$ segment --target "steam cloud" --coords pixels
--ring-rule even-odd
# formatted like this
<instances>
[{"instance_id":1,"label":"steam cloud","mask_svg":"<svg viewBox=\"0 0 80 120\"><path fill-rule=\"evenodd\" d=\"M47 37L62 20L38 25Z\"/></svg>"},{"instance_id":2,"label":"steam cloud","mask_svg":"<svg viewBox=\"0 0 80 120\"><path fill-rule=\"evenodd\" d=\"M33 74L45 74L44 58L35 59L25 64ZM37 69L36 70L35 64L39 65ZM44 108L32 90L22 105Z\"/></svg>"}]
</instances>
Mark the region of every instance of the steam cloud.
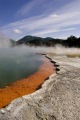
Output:
<instances>
[{"instance_id":1,"label":"steam cloud","mask_svg":"<svg viewBox=\"0 0 80 120\"><path fill-rule=\"evenodd\" d=\"M9 39L6 37L0 32L0 48L5 48L10 47L11 44L10 39Z\"/></svg>"},{"instance_id":2,"label":"steam cloud","mask_svg":"<svg viewBox=\"0 0 80 120\"><path fill-rule=\"evenodd\" d=\"M80 56L80 48L67 48L60 45L56 45L56 46L49 50L48 53L52 53L56 55L63 55L67 56L67 55Z\"/></svg>"}]
</instances>

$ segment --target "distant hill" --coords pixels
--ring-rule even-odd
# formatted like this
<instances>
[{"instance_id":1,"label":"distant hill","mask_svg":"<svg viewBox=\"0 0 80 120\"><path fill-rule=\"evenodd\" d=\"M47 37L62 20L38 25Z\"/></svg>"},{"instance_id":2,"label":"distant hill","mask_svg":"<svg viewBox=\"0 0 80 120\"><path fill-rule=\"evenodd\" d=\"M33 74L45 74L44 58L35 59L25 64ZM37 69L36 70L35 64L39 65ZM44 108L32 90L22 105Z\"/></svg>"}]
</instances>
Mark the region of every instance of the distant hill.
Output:
<instances>
[{"instance_id":1,"label":"distant hill","mask_svg":"<svg viewBox=\"0 0 80 120\"><path fill-rule=\"evenodd\" d=\"M24 44L32 46L53 46L58 45L56 44L62 45L66 47L80 47L80 37L78 38L74 36L71 36L66 39L67 40L62 39L58 39L47 37L48 38L44 38L33 36L26 36L16 42L17 45L21 45Z\"/></svg>"},{"instance_id":2,"label":"distant hill","mask_svg":"<svg viewBox=\"0 0 80 120\"><path fill-rule=\"evenodd\" d=\"M16 42L19 44L27 44L31 42L31 41L40 40L43 38L32 36L26 36Z\"/></svg>"}]
</instances>

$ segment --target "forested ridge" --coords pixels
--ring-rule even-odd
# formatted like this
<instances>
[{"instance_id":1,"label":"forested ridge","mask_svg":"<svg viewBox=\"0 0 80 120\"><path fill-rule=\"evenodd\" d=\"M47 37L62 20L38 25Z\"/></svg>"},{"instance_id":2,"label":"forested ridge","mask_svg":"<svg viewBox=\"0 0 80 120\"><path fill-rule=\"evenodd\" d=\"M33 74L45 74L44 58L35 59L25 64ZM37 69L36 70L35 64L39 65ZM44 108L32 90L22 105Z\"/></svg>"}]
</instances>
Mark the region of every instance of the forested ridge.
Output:
<instances>
[{"instance_id":1,"label":"forested ridge","mask_svg":"<svg viewBox=\"0 0 80 120\"><path fill-rule=\"evenodd\" d=\"M17 45L26 44L26 45L35 46L53 46L58 45L56 44L62 45L66 47L80 47L80 37L78 38L74 36L71 36L66 39L59 39L55 38L57 39L49 37L45 38L38 37L32 36L26 36L16 42Z\"/></svg>"}]
</instances>

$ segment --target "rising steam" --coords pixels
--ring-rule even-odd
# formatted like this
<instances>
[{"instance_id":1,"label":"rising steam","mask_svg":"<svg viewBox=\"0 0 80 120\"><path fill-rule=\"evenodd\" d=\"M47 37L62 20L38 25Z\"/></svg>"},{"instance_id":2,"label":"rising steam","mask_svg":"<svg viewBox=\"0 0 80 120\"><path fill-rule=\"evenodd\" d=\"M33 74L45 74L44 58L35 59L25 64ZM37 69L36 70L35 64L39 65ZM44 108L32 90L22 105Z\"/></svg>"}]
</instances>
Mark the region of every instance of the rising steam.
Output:
<instances>
[{"instance_id":1,"label":"rising steam","mask_svg":"<svg viewBox=\"0 0 80 120\"><path fill-rule=\"evenodd\" d=\"M7 48L11 46L11 42L10 39L9 39L6 37L1 33L0 34L0 48Z\"/></svg>"},{"instance_id":2,"label":"rising steam","mask_svg":"<svg viewBox=\"0 0 80 120\"><path fill-rule=\"evenodd\" d=\"M63 46L59 45L56 45L56 46L49 50L48 53L52 53L56 55L61 55L70 56L74 56L72 57L76 56L80 56L80 48L67 48Z\"/></svg>"}]
</instances>

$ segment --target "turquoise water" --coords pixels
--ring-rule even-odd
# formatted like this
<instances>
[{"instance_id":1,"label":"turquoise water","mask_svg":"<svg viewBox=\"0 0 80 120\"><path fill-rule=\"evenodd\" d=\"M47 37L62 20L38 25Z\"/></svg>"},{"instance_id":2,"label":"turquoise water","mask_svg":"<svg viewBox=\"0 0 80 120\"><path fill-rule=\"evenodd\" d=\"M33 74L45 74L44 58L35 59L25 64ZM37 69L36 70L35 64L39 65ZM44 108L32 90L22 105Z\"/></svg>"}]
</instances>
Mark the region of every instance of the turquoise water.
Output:
<instances>
[{"instance_id":1,"label":"turquoise water","mask_svg":"<svg viewBox=\"0 0 80 120\"><path fill-rule=\"evenodd\" d=\"M8 85L13 82L22 78L24 78L32 74L37 71L42 62L41 59L43 56L36 54L35 53L37 52L35 47L35 49L28 47L17 47L13 48L0 48L0 87L4 87Z\"/></svg>"}]
</instances>

